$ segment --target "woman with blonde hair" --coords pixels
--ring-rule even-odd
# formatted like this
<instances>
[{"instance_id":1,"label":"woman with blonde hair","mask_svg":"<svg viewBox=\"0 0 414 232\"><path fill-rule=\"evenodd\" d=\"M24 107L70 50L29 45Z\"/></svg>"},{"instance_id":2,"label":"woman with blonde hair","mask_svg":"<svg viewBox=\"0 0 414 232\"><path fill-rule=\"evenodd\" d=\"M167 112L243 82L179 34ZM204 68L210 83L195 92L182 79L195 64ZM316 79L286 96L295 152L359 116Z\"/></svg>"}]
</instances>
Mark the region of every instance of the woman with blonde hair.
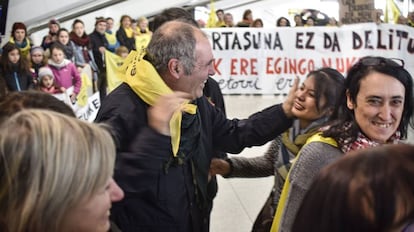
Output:
<instances>
[{"instance_id":1,"label":"woman with blonde hair","mask_svg":"<svg viewBox=\"0 0 414 232\"><path fill-rule=\"evenodd\" d=\"M68 231L108 231L110 227L109 214L111 203L123 199L123 192L112 179L115 157L115 148L110 135L107 130L95 124L91 124L59 113L45 110L23 110L8 118L0 127L0 183L2 187L0 191L0 230L13 232Z\"/></svg>"}]
</instances>

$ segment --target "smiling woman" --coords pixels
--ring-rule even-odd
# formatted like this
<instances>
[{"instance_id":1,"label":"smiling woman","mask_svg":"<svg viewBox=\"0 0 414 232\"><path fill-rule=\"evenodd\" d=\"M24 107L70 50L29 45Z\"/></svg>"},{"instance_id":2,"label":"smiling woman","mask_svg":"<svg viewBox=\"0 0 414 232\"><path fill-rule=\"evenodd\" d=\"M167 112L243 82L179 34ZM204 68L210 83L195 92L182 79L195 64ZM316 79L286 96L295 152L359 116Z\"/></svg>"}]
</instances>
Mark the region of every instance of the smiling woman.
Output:
<instances>
[{"instance_id":1,"label":"smiling woman","mask_svg":"<svg viewBox=\"0 0 414 232\"><path fill-rule=\"evenodd\" d=\"M304 146L300 152L288 175L288 184L284 186L282 194L283 201L279 203L272 231L290 231L293 221L302 201L314 178L321 168L336 160L345 153L355 150L378 146L385 144L395 144L406 138L409 124L414 129L413 106L413 81L411 75L403 68L403 63L381 57L364 57L351 67L345 80L345 90L341 94L339 104L333 113L330 122L323 132L311 138L309 143Z\"/></svg>"},{"instance_id":2,"label":"smiling woman","mask_svg":"<svg viewBox=\"0 0 414 232\"><path fill-rule=\"evenodd\" d=\"M267 152L263 155L252 158L240 157L234 157L225 160L219 159L213 159L210 168L210 174L219 174L228 177L239 177L254 178L275 175L275 182L271 193L253 225L252 231L259 232L264 231L269 232L273 217L286 176L293 161L301 147L305 144L306 140L314 134L318 132L319 127L324 123L332 111L335 103L343 87L344 77L337 71L331 68L327 67L312 71L308 74L306 79L295 93L295 98L292 110L292 114L296 119L291 128L273 140Z\"/></svg>"}]
</instances>

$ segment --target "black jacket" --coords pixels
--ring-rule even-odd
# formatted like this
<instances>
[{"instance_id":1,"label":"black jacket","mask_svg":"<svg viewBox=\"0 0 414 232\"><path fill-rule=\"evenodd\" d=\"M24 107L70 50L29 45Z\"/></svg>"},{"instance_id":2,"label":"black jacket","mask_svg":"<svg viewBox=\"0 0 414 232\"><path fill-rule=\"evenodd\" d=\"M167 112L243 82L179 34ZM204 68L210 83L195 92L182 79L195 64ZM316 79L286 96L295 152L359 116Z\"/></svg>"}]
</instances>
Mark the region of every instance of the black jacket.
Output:
<instances>
[{"instance_id":1,"label":"black jacket","mask_svg":"<svg viewBox=\"0 0 414 232\"><path fill-rule=\"evenodd\" d=\"M102 72L104 71L104 57L103 59L104 54L102 54L99 50L100 47L104 47L107 48L108 46L108 44L105 34L101 34L95 30L89 35L91 47L95 62L98 67L99 71Z\"/></svg>"},{"instance_id":2,"label":"black jacket","mask_svg":"<svg viewBox=\"0 0 414 232\"><path fill-rule=\"evenodd\" d=\"M26 90L33 89L33 78L31 73L29 72L17 72L5 73L0 71L0 78L4 78L5 83L7 87L8 91L19 91L18 86L20 87L20 91Z\"/></svg>"},{"instance_id":3,"label":"black jacket","mask_svg":"<svg viewBox=\"0 0 414 232\"><path fill-rule=\"evenodd\" d=\"M117 156L114 177L125 193L125 198L120 202L114 204L111 213L112 220L118 225L123 232L151 231L174 232L208 232L209 210L200 206L197 202L197 194L200 194L194 185L194 178L191 167L192 163L185 160L180 166L171 161L172 155L170 137L158 133L147 126L147 104L137 96L127 84L123 83L105 98L95 121L109 123L113 128L112 132L117 144ZM204 151L193 155L207 161L196 168L208 172L213 153L213 148L232 153L239 153L246 147L257 145L262 145L271 140L291 126L291 120L287 118L283 112L281 105L272 106L243 120L234 119L229 121L223 113L211 104L206 97L200 97L196 102L201 124L200 145Z\"/></svg>"},{"instance_id":4,"label":"black jacket","mask_svg":"<svg viewBox=\"0 0 414 232\"><path fill-rule=\"evenodd\" d=\"M135 39L135 37L131 38L127 37L125 30L121 27L117 30L116 35L116 37L120 44L128 48L129 51L134 50L136 50Z\"/></svg>"}]
</instances>

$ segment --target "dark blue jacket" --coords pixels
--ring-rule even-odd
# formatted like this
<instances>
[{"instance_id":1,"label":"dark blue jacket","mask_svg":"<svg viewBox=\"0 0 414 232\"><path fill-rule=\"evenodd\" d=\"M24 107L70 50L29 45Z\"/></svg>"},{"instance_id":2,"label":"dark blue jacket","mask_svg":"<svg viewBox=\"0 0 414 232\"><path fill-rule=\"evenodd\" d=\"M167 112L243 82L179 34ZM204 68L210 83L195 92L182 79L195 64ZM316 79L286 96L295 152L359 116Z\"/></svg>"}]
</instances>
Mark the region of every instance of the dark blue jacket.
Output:
<instances>
[{"instance_id":1,"label":"dark blue jacket","mask_svg":"<svg viewBox=\"0 0 414 232\"><path fill-rule=\"evenodd\" d=\"M13 72L5 73L0 71L0 78L3 78L6 84L8 91L19 91L28 90L33 88L33 77L31 73L29 72Z\"/></svg>"}]
</instances>

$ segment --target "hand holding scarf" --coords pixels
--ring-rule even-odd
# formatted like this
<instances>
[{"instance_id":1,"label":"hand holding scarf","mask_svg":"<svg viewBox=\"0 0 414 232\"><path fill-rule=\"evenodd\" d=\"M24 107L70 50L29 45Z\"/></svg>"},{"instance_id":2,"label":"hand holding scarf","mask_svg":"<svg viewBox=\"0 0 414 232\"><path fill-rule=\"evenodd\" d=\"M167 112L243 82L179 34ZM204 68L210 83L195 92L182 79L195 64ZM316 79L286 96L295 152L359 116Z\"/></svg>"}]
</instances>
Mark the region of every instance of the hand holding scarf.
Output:
<instances>
[{"instance_id":1,"label":"hand holding scarf","mask_svg":"<svg viewBox=\"0 0 414 232\"><path fill-rule=\"evenodd\" d=\"M142 55L135 51L131 51L125 61L123 66L120 67L120 72L124 73L121 77L133 90L136 94L148 104L152 106L158 101L160 97L168 94L172 94L173 92L165 83L151 64L147 60L142 59ZM175 157L177 154L180 142L181 130L182 111L192 114L196 114L196 105L190 104L188 99L175 111L169 123L172 148Z\"/></svg>"}]
</instances>

